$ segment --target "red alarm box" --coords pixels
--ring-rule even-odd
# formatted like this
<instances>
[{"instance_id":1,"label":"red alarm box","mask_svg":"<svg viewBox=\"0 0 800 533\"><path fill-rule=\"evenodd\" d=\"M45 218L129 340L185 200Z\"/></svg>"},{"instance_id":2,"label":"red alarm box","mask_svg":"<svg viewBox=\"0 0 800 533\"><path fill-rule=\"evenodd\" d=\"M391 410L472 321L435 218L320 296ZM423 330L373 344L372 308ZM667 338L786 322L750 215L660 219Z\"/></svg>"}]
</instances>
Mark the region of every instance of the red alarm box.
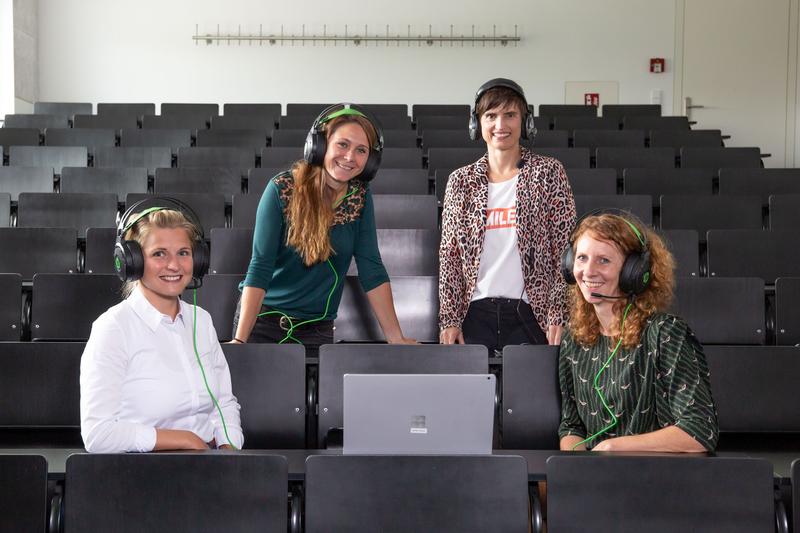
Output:
<instances>
[{"instance_id":1,"label":"red alarm box","mask_svg":"<svg viewBox=\"0 0 800 533\"><path fill-rule=\"evenodd\" d=\"M665 58L650 58L650 73L661 73L665 72Z\"/></svg>"}]
</instances>

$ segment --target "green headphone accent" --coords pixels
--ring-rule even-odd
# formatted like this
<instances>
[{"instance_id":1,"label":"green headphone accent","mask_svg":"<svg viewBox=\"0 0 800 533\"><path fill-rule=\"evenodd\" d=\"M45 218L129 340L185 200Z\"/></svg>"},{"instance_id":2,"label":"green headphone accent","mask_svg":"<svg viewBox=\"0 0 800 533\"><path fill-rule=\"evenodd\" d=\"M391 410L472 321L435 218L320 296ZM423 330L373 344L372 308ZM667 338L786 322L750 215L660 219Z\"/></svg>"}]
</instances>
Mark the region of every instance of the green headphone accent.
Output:
<instances>
[{"instance_id":1,"label":"green headphone accent","mask_svg":"<svg viewBox=\"0 0 800 533\"><path fill-rule=\"evenodd\" d=\"M165 210L170 208L166 207L155 206L146 209L139 213L137 217L127 223L121 231L121 235L124 239L124 234L139 221L148 215L154 212Z\"/></svg>"},{"instance_id":2,"label":"green headphone accent","mask_svg":"<svg viewBox=\"0 0 800 533\"><path fill-rule=\"evenodd\" d=\"M341 116L359 116L367 118L365 114L356 109L346 107L341 109L326 116L318 122L321 124L327 122Z\"/></svg>"},{"instance_id":3,"label":"green headphone accent","mask_svg":"<svg viewBox=\"0 0 800 533\"><path fill-rule=\"evenodd\" d=\"M624 216L619 216L631 229L638 239L642 247L646 247L646 243L644 237L640 232L638 228ZM649 279L649 272L646 274ZM648 279L644 279L645 284Z\"/></svg>"}]
</instances>

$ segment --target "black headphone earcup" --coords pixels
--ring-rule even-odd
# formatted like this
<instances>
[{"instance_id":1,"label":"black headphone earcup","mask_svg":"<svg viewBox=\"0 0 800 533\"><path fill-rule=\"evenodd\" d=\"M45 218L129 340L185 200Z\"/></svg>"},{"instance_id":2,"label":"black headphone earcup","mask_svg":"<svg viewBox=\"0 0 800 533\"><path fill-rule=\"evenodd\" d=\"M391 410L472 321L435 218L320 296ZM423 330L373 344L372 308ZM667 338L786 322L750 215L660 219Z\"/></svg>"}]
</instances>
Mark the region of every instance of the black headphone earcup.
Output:
<instances>
[{"instance_id":1,"label":"black headphone earcup","mask_svg":"<svg viewBox=\"0 0 800 533\"><path fill-rule=\"evenodd\" d=\"M469 125L468 124L469 131L469 135L470 139L474 141L479 139L480 135L480 123L476 113L473 109L470 114Z\"/></svg>"},{"instance_id":2,"label":"black headphone earcup","mask_svg":"<svg viewBox=\"0 0 800 533\"><path fill-rule=\"evenodd\" d=\"M374 149L371 149L367 160L361 173L356 178L366 182L372 180L376 175L379 169L382 156L382 152Z\"/></svg>"},{"instance_id":3,"label":"black headphone earcup","mask_svg":"<svg viewBox=\"0 0 800 533\"><path fill-rule=\"evenodd\" d=\"M560 268L562 276L567 284L573 285L577 283L573 273L574 263L574 252L571 244L568 244L563 253L561 259L561 266Z\"/></svg>"},{"instance_id":4,"label":"black headphone earcup","mask_svg":"<svg viewBox=\"0 0 800 533\"><path fill-rule=\"evenodd\" d=\"M144 270L144 257L140 245L135 241L119 241L115 244L114 255L114 268L119 278L124 282L136 281L142 277Z\"/></svg>"},{"instance_id":5,"label":"black headphone earcup","mask_svg":"<svg viewBox=\"0 0 800 533\"><path fill-rule=\"evenodd\" d=\"M319 166L323 164L325 154L327 147L327 140L325 133L313 127L309 132L306 138L303 157L305 161L311 165L315 165Z\"/></svg>"},{"instance_id":6,"label":"black headphone earcup","mask_svg":"<svg viewBox=\"0 0 800 533\"><path fill-rule=\"evenodd\" d=\"M193 272L192 276L195 278L200 279L208 273L210 262L210 256L209 249L205 241L202 240L195 243L192 249L193 259Z\"/></svg>"},{"instance_id":7,"label":"black headphone earcup","mask_svg":"<svg viewBox=\"0 0 800 533\"><path fill-rule=\"evenodd\" d=\"M526 140L533 140L535 136L536 132L533 115L529 112L525 114L524 123L522 128L521 137Z\"/></svg>"},{"instance_id":8,"label":"black headphone earcup","mask_svg":"<svg viewBox=\"0 0 800 533\"><path fill-rule=\"evenodd\" d=\"M642 293L649 284L650 278L650 255L649 251L632 253L627 257L620 273L619 282L620 290L624 293L630 295L637 295Z\"/></svg>"}]
</instances>

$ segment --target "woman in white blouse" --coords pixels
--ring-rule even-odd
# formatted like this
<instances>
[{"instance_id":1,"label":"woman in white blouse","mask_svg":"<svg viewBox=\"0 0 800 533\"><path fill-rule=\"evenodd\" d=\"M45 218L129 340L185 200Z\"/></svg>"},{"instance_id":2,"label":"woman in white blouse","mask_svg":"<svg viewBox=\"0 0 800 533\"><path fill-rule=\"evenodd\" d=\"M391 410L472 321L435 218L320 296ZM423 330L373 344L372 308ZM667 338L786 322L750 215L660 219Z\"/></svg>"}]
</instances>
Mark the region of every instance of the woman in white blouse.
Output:
<instances>
[{"instance_id":1,"label":"woman in white blouse","mask_svg":"<svg viewBox=\"0 0 800 533\"><path fill-rule=\"evenodd\" d=\"M182 203L169 199L149 199L156 207L132 206L121 219L115 249L115 265L121 278L126 281L124 301L112 307L95 321L81 361L81 432L87 452L115 453L113 452L221 448L241 448L243 441L238 402L232 393L230 373L209 314L179 299L185 288L207 271L207 252L196 216Z\"/></svg>"}]
</instances>

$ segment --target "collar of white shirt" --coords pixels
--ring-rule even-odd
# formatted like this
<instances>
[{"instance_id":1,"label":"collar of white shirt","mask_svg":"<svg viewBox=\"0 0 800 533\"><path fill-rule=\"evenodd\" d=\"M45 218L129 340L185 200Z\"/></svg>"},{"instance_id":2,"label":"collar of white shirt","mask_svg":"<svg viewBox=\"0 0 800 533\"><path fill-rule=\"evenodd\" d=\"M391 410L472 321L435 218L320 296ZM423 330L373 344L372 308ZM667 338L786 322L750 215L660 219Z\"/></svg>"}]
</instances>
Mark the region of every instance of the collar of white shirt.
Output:
<instances>
[{"instance_id":1,"label":"collar of white shirt","mask_svg":"<svg viewBox=\"0 0 800 533\"><path fill-rule=\"evenodd\" d=\"M170 324L174 323L171 317L162 313L149 302L142 292L138 285L131 293L127 300L132 309L142 320L148 327L151 331L155 331L159 324L166 320ZM185 312L188 312L188 304L182 300L178 299L180 308L176 318L175 323L179 319L184 323L183 317Z\"/></svg>"}]
</instances>

